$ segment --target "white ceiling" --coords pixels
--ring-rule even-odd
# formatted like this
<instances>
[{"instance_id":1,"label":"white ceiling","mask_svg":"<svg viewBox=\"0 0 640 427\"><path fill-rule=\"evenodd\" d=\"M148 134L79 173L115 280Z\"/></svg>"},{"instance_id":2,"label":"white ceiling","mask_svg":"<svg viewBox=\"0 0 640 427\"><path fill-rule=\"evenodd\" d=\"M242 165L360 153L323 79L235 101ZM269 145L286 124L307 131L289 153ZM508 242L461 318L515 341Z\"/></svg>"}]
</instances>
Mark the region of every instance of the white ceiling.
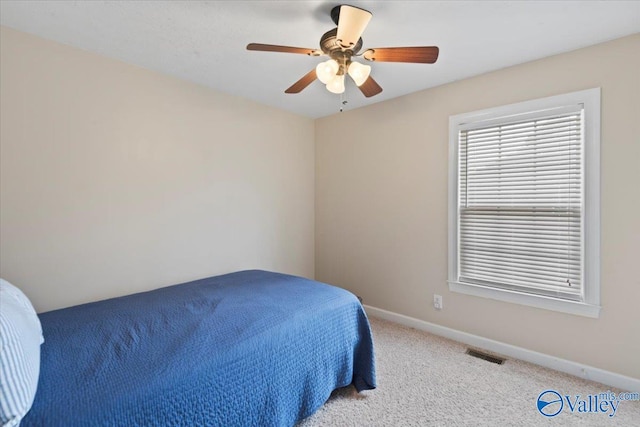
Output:
<instances>
[{"instance_id":1,"label":"white ceiling","mask_svg":"<svg viewBox=\"0 0 640 427\"><path fill-rule=\"evenodd\" d=\"M328 1L2 1L0 5L0 21L3 25L201 84L222 91L313 118L336 114L340 105L340 96L329 93L320 82L314 82L300 94L288 95L283 91L313 68L323 59L293 54L246 51L245 46L251 42L311 48L318 48L321 35L334 27L328 12L340 2ZM640 1L346 1L350 4L372 11L373 17L363 35L364 48L403 46L436 45L440 47L440 56L436 64L374 63L372 74L385 91L367 100L350 80L346 84L347 109L355 108L479 74L640 32Z\"/></svg>"}]
</instances>

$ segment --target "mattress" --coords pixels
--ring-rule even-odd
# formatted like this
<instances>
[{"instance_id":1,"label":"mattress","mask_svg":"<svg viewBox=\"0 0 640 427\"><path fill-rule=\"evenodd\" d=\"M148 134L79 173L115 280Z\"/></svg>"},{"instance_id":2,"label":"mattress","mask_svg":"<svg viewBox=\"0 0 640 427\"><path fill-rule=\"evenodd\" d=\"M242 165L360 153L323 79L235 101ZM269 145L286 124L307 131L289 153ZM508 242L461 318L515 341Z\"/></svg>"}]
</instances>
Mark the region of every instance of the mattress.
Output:
<instances>
[{"instance_id":1,"label":"mattress","mask_svg":"<svg viewBox=\"0 0 640 427\"><path fill-rule=\"evenodd\" d=\"M368 320L358 299L348 291L304 278L259 270L248 270L40 314L45 341L41 349L40 379L34 403L21 426L291 426L316 411L328 398L334 389L352 384L360 391L376 388L373 342Z\"/></svg>"}]
</instances>

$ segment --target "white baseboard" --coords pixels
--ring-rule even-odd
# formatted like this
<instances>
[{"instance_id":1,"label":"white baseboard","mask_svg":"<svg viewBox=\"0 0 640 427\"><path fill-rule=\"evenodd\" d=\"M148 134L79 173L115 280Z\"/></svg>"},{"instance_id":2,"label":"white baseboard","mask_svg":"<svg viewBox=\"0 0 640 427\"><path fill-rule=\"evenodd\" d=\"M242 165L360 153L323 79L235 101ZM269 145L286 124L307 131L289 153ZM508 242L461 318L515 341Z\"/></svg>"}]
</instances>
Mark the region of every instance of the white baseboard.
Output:
<instances>
[{"instance_id":1,"label":"white baseboard","mask_svg":"<svg viewBox=\"0 0 640 427\"><path fill-rule=\"evenodd\" d=\"M545 354L497 341L442 326L375 307L364 305L365 310L368 315L390 321L457 341L471 346L559 371L578 377L597 382L629 392L640 392L640 380L627 376Z\"/></svg>"}]
</instances>

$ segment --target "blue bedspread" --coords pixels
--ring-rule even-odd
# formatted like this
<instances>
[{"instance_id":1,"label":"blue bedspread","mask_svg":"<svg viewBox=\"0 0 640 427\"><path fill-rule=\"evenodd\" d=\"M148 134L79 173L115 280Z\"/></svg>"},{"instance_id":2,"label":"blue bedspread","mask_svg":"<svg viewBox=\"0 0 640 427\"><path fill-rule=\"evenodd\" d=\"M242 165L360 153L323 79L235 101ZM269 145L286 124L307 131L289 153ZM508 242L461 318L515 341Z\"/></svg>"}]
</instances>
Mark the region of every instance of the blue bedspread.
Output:
<instances>
[{"instance_id":1,"label":"blue bedspread","mask_svg":"<svg viewBox=\"0 0 640 427\"><path fill-rule=\"evenodd\" d=\"M316 411L336 388L353 384L360 390L375 388L375 371L371 333L365 313L354 295L342 289L298 277L262 271L253 270L219 276L136 294L40 314L45 340L42 349L40 382L33 406L21 426L290 426Z\"/></svg>"}]
</instances>

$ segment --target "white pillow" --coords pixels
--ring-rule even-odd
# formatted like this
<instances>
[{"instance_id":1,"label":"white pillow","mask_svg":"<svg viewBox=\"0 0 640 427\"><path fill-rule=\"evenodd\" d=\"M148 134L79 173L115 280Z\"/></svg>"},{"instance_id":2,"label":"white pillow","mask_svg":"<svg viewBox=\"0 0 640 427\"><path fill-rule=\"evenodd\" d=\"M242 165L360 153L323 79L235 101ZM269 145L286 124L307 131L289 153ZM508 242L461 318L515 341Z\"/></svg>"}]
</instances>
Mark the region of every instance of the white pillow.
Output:
<instances>
[{"instance_id":1,"label":"white pillow","mask_svg":"<svg viewBox=\"0 0 640 427\"><path fill-rule=\"evenodd\" d=\"M37 387L40 367L40 345L44 340L39 319L31 303L21 290L0 278L0 424L4 427L17 426L32 406Z\"/></svg>"}]
</instances>

